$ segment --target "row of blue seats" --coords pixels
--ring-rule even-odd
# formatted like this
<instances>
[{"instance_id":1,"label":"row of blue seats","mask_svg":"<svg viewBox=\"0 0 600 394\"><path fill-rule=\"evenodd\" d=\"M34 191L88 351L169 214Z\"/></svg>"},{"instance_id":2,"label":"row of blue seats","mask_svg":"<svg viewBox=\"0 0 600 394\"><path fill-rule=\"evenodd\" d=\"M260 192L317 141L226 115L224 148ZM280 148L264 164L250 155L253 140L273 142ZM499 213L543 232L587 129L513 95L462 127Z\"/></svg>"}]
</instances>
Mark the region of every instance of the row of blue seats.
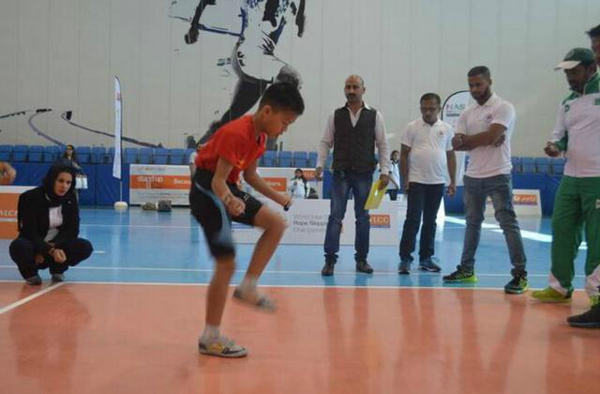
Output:
<instances>
[{"instance_id":1,"label":"row of blue seats","mask_svg":"<svg viewBox=\"0 0 600 394\"><path fill-rule=\"evenodd\" d=\"M543 174L555 174L560 175L564 174L565 158L552 158L542 157L538 158L530 157L512 157L513 172L528 174L536 173Z\"/></svg>"},{"instance_id":2,"label":"row of blue seats","mask_svg":"<svg viewBox=\"0 0 600 394\"><path fill-rule=\"evenodd\" d=\"M190 154L195 150L191 149L178 149L127 148L123 149L122 162L126 164L187 164ZM51 163L57 160L64 152L64 147L34 145L30 146L24 145L0 145L0 161L27 162L34 162ZM76 148L77 159L80 164L109 164L113 162L114 158L114 148L80 146Z\"/></svg>"},{"instance_id":3,"label":"row of blue seats","mask_svg":"<svg viewBox=\"0 0 600 394\"><path fill-rule=\"evenodd\" d=\"M132 148L124 148L122 162L126 164L175 164L179 165L188 163L192 149ZM57 146L25 145L0 145L0 161L27 162L43 162L50 163L56 161L65 149ZM260 160L259 165L265 167L289 167L312 168L316 167L317 152L291 151L266 151ZM513 172L520 173L563 174L565 160L561 158L554 158L512 157ZM81 164L105 164L113 162L114 154L114 148L80 146L76 148L78 160ZM332 159L330 154L326 164L327 168L331 163Z\"/></svg>"},{"instance_id":4,"label":"row of blue seats","mask_svg":"<svg viewBox=\"0 0 600 394\"><path fill-rule=\"evenodd\" d=\"M122 161L125 164L187 164L193 149L129 148L124 148L123 152ZM50 163L55 161L64 153L64 147L33 145L0 145L0 161L27 162L43 162ZM294 167L310 168L316 166L317 152L266 151L259 163L262 167ZM78 162L82 164L103 164L112 163L114 158L114 148L79 146L76 150Z\"/></svg>"}]
</instances>

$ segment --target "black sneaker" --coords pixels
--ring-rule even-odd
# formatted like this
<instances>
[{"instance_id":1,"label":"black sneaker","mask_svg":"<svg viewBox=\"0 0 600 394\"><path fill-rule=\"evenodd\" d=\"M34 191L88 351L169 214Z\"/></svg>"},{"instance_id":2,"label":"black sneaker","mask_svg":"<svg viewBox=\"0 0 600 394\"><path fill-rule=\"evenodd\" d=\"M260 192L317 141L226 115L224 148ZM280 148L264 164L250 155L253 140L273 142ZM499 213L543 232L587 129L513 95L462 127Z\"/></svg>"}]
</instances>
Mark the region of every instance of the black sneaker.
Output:
<instances>
[{"instance_id":1,"label":"black sneaker","mask_svg":"<svg viewBox=\"0 0 600 394\"><path fill-rule=\"evenodd\" d=\"M573 327L584 328L600 328L600 304L596 304L596 305L586 312L578 315L571 316L567 318L567 322Z\"/></svg>"},{"instance_id":2,"label":"black sneaker","mask_svg":"<svg viewBox=\"0 0 600 394\"><path fill-rule=\"evenodd\" d=\"M366 260L362 259L358 260L356 260L356 271L359 272L368 274L372 274L373 270Z\"/></svg>"},{"instance_id":3,"label":"black sneaker","mask_svg":"<svg viewBox=\"0 0 600 394\"><path fill-rule=\"evenodd\" d=\"M64 282L65 280L65 276L66 275L62 274L54 273L56 274L52 274L51 277L52 282L57 283Z\"/></svg>"},{"instance_id":4,"label":"black sneaker","mask_svg":"<svg viewBox=\"0 0 600 394\"><path fill-rule=\"evenodd\" d=\"M442 278L445 283L477 283L477 278L473 271L468 271L463 268L459 264L456 271L448 275L444 276Z\"/></svg>"},{"instance_id":5,"label":"black sneaker","mask_svg":"<svg viewBox=\"0 0 600 394\"><path fill-rule=\"evenodd\" d=\"M335 262L333 261L326 261L322 269L321 274L323 276L331 276L334 274L334 270Z\"/></svg>"},{"instance_id":6,"label":"black sneaker","mask_svg":"<svg viewBox=\"0 0 600 394\"><path fill-rule=\"evenodd\" d=\"M525 292L529 288L528 283L527 277L522 275L515 275L508 284L505 285L504 289L506 294L521 294Z\"/></svg>"},{"instance_id":7,"label":"black sneaker","mask_svg":"<svg viewBox=\"0 0 600 394\"><path fill-rule=\"evenodd\" d=\"M40 276L39 275L35 275L31 277L25 279L25 282L29 285L34 286L38 286L42 284L42 280Z\"/></svg>"},{"instance_id":8,"label":"black sneaker","mask_svg":"<svg viewBox=\"0 0 600 394\"><path fill-rule=\"evenodd\" d=\"M406 275L410 274L410 269L412 261L409 259L405 259L407 260L401 260L401 261L398 268L398 274L402 275Z\"/></svg>"},{"instance_id":9,"label":"black sneaker","mask_svg":"<svg viewBox=\"0 0 600 394\"><path fill-rule=\"evenodd\" d=\"M430 258L420 261L419 265L419 269L422 270L430 272L436 272L436 273L441 271L441 269L437 263L439 263L438 259L434 257L430 257Z\"/></svg>"}]
</instances>

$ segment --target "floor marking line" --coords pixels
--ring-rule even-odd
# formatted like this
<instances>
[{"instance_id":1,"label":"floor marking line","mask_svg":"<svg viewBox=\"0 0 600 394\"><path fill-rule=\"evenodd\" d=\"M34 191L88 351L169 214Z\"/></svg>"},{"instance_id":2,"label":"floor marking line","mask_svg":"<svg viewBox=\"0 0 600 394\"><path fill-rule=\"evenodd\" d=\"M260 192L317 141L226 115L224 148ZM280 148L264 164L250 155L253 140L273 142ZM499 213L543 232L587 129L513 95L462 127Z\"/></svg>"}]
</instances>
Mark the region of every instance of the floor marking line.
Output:
<instances>
[{"instance_id":1,"label":"floor marking line","mask_svg":"<svg viewBox=\"0 0 600 394\"><path fill-rule=\"evenodd\" d=\"M31 301L44 295L58 288L64 284L64 282L59 283L55 284L49 286L44 289L37 292L31 295L0 309L0 315L10 311ZM18 281L19 283L23 283L23 281ZM5 282L10 282L8 281L2 281Z\"/></svg>"},{"instance_id":2,"label":"floor marking line","mask_svg":"<svg viewBox=\"0 0 600 394\"><path fill-rule=\"evenodd\" d=\"M71 270L110 270L133 271L178 272L214 273L214 269L195 269L173 268L132 267L109 267L95 266L93 267L72 267ZM267 270L262 274L283 275L321 275L319 270L311 271L273 271ZM477 277L502 277L511 278L511 273L501 274L486 274L477 273ZM384 271L382 272L374 272L371 276L398 276L397 271ZM411 274L412 278L421 276L432 277L439 276L439 273L416 272ZM339 275L354 276L363 274L358 274L354 271L336 271L334 275ZM549 274L528 274L528 278L536 277L547 278ZM17 269L17 266L5 265L0 265L0 269ZM236 273L246 273L245 269L233 271ZM585 278L585 275L575 275L575 278Z\"/></svg>"}]
</instances>

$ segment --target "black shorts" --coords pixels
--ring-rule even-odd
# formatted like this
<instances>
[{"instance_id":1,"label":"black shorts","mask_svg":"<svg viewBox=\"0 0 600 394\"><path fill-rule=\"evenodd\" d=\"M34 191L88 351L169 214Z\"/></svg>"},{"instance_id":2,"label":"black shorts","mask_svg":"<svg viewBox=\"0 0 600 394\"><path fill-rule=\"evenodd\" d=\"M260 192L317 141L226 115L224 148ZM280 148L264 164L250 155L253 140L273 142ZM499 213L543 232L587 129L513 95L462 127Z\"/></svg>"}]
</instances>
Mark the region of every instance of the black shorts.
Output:
<instances>
[{"instance_id":1,"label":"black shorts","mask_svg":"<svg viewBox=\"0 0 600 394\"><path fill-rule=\"evenodd\" d=\"M233 195L243 200L246 207L243 214L235 217L231 217L221 200L212 192L211 184L214 173L201 169L196 170L190 191L190 205L192 213L203 229L211 253L214 257L235 256L235 246L232 239L231 222L233 221L253 226L255 217L259 211L263 204L252 196L238 189L237 185L228 183L227 185Z\"/></svg>"}]
</instances>

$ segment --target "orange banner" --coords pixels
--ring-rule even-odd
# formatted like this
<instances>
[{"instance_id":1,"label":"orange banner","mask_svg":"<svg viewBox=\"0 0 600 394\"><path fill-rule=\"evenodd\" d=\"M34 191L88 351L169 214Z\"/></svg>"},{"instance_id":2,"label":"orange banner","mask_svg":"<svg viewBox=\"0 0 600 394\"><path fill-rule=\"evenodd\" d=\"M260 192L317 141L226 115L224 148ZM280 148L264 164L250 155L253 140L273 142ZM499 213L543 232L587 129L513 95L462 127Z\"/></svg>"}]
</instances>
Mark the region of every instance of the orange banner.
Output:
<instances>
[{"instance_id":1,"label":"orange banner","mask_svg":"<svg viewBox=\"0 0 600 394\"><path fill-rule=\"evenodd\" d=\"M513 203L516 205L537 205L538 202L537 195L533 194L515 194L513 199Z\"/></svg>"},{"instance_id":2,"label":"orange banner","mask_svg":"<svg viewBox=\"0 0 600 394\"><path fill-rule=\"evenodd\" d=\"M389 214L371 214L370 217L370 223L372 227L386 228L390 228L390 223L391 219Z\"/></svg>"},{"instance_id":3,"label":"orange banner","mask_svg":"<svg viewBox=\"0 0 600 394\"><path fill-rule=\"evenodd\" d=\"M0 239L11 239L16 238L18 233L17 228L17 209L19 194L15 193L0 193Z\"/></svg>"},{"instance_id":4,"label":"orange banner","mask_svg":"<svg viewBox=\"0 0 600 394\"><path fill-rule=\"evenodd\" d=\"M287 179L282 177L266 177L262 179L264 179L266 183L270 186L275 190L279 192L286 192L287 188Z\"/></svg>"},{"instance_id":5,"label":"orange banner","mask_svg":"<svg viewBox=\"0 0 600 394\"><path fill-rule=\"evenodd\" d=\"M191 186L191 181L189 176L175 175L130 175L130 189L182 189L189 190Z\"/></svg>"}]
</instances>

